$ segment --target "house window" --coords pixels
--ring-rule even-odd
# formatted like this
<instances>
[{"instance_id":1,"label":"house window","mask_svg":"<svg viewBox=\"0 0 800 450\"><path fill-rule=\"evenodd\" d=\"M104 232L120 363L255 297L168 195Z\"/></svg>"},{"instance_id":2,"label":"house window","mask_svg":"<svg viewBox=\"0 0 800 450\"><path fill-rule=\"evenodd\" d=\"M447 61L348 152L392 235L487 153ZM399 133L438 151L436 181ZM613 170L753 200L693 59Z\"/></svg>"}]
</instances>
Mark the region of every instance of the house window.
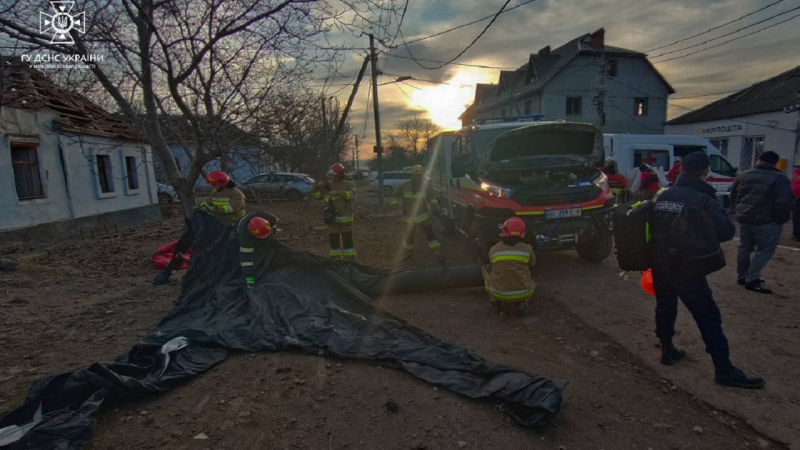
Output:
<instances>
[{"instance_id":1,"label":"house window","mask_svg":"<svg viewBox=\"0 0 800 450\"><path fill-rule=\"evenodd\" d=\"M125 162L127 181L128 190L138 190L139 188L138 173L136 159L137 158L128 156L129 157L125 157Z\"/></svg>"},{"instance_id":2,"label":"house window","mask_svg":"<svg viewBox=\"0 0 800 450\"><path fill-rule=\"evenodd\" d=\"M17 196L19 200L27 200L45 197L40 175L37 150L37 145L33 143L25 143L11 142L11 157Z\"/></svg>"},{"instance_id":3,"label":"house window","mask_svg":"<svg viewBox=\"0 0 800 450\"><path fill-rule=\"evenodd\" d=\"M608 60L606 64L606 70L607 76L612 77L616 76L617 75L618 67L618 61L616 60Z\"/></svg>"},{"instance_id":4,"label":"house window","mask_svg":"<svg viewBox=\"0 0 800 450\"><path fill-rule=\"evenodd\" d=\"M109 193L114 192L114 187L112 170L111 159L110 155L97 155L96 158L100 188L102 193Z\"/></svg>"},{"instance_id":5,"label":"house window","mask_svg":"<svg viewBox=\"0 0 800 450\"><path fill-rule=\"evenodd\" d=\"M648 98L634 98L634 116L646 116L648 113Z\"/></svg>"},{"instance_id":6,"label":"house window","mask_svg":"<svg viewBox=\"0 0 800 450\"><path fill-rule=\"evenodd\" d=\"M740 163L740 168L742 171L751 169L760 156L764 152L765 146L765 136L750 136L748 137L744 137Z\"/></svg>"},{"instance_id":7,"label":"house window","mask_svg":"<svg viewBox=\"0 0 800 450\"><path fill-rule=\"evenodd\" d=\"M580 115L582 110L582 97L566 97L566 115Z\"/></svg>"},{"instance_id":8,"label":"house window","mask_svg":"<svg viewBox=\"0 0 800 450\"><path fill-rule=\"evenodd\" d=\"M710 144L714 146L714 147L721 152L723 156L727 157L728 153L729 138L716 138L709 140Z\"/></svg>"},{"instance_id":9,"label":"house window","mask_svg":"<svg viewBox=\"0 0 800 450\"><path fill-rule=\"evenodd\" d=\"M531 114L532 106L532 101L530 100L524 102L524 114L529 115L527 114Z\"/></svg>"}]
</instances>

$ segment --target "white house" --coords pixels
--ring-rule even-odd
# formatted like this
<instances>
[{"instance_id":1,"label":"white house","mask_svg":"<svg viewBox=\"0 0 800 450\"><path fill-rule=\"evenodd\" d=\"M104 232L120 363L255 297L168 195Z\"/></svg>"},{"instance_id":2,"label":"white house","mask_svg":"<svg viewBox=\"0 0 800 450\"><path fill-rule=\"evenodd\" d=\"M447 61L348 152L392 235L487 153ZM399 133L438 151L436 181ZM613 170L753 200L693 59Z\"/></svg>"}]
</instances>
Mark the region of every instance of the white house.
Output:
<instances>
[{"instance_id":1,"label":"white house","mask_svg":"<svg viewBox=\"0 0 800 450\"><path fill-rule=\"evenodd\" d=\"M541 114L550 120L557 119L598 124L603 123L603 132L608 133L663 134L667 111L667 98L674 90L643 53L605 44L605 32L602 28L592 33L582 35L555 49L546 46L534 54L530 54L527 63L515 70L501 70L497 84L480 84L476 86L474 101L460 116L463 125L467 126L477 118ZM601 109L599 93L604 92Z\"/></svg>"},{"instance_id":2,"label":"white house","mask_svg":"<svg viewBox=\"0 0 800 450\"><path fill-rule=\"evenodd\" d=\"M0 190L0 240L52 240L84 233L88 236L116 226L120 228L147 221L160 220L160 214L150 148L133 128L87 99L53 83L42 74L17 60L2 59L2 90L0 100Z\"/></svg>"},{"instance_id":3,"label":"white house","mask_svg":"<svg viewBox=\"0 0 800 450\"><path fill-rule=\"evenodd\" d=\"M785 170L790 173L793 165L800 165L800 66L752 86L669 121L665 128L667 134L696 135L707 139L741 170L746 170L751 168L762 152L769 150L776 152L786 161Z\"/></svg>"}]
</instances>

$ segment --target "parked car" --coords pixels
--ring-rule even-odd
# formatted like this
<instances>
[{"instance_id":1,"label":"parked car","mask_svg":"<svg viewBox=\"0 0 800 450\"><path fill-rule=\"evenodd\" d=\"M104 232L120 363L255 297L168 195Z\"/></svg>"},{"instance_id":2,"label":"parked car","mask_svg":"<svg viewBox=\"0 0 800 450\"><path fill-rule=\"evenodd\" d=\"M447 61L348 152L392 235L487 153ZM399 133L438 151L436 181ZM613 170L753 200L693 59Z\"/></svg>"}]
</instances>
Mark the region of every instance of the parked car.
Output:
<instances>
[{"instance_id":1,"label":"parked car","mask_svg":"<svg viewBox=\"0 0 800 450\"><path fill-rule=\"evenodd\" d=\"M180 202L179 198L175 190L171 186L159 183L157 183L157 195L159 203L163 205L172 203L173 202Z\"/></svg>"},{"instance_id":2,"label":"parked car","mask_svg":"<svg viewBox=\"0 0 800 450\"><path fill-rule=\"evenodd\" d=\"M239 188L245 195L248 200L255 201L263 200L269 198L285 198L290 201L296 202L301 201L311 194L315 180L306 174L296 173L269 173L256 176L244 182Z\"/></svg>"},{"instance_id":3,"label":"parked car","mask_svg":"<svg viewBox=\"0 0 800 450\"><path fill-rule=\"evenodd\" d=\"M399 171L395 171L391 172L384 172L384 177L383 196L390 196L396 187L406 181L410 180L412 176L411 172ZM377 172L371 173L367 192L378 192L379 183L378 182L378 176Z\"/></svg>"}]
</instances>

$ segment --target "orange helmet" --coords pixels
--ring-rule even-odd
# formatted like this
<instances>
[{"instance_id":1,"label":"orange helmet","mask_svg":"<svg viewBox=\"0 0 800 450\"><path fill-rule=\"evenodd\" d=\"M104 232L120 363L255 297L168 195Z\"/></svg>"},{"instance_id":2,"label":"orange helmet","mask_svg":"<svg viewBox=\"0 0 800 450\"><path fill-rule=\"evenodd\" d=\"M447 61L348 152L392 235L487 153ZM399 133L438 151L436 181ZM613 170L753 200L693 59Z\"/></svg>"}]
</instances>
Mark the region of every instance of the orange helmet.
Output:
<instances>
[{"instance_id":1,"label":"orange helmet","mask_svg":"<svg viewBox=\"0 0 800 450\"><path fill-rule=\"evenodd\" d=\"M518 217L512 217L504 222L501 231L501 237L518 237L523 238L525 237L526 227L524 221Z\"/></svg>"},{"instance_id":2,"label":"orange helmet","mask_svg":"<svg viewBox=\"0 0 800 450\"><path fill-rule=\"evenodd\" d=\"M257 238L263 239L268 237L272 234L272 230L271 225L266 219L259 217L252 217L248 223L247 229L250 234Z\"/></svg>"},{"instance_id":3,"label":"orange helmet","mask_svg":"<svg viewBox=\"0 0 800 450\"><path fill-rule=\"evenodd\" d=\"M230 182L230 178L228 174L220 170L211 171L207 176L206 180L209 185L216 186L225 186Z\"/></svg>"},{"instance_id":4,"label":"orange helmet","mask_svg":"<svg viewBox=\"0 0 800 450\"><path fill-rule=\"evenodd\" d=\"M345 166L341 163L335 163L328 169L336 175L341 176L345 176L346 174L346 170Z\"/></svg>"},{"instance_id":5,"label":"orange helmet","mask_svg":"<svg viewBox=\"0 0 800 450\"><path fill-rule=\"evenodd\" d=\"M641 282L641 286L645 292L651 295L655 296L653 276L652 275L652 270L648 269L647 271L643 272L643 274Z\"/></svg>"}]
</instances>

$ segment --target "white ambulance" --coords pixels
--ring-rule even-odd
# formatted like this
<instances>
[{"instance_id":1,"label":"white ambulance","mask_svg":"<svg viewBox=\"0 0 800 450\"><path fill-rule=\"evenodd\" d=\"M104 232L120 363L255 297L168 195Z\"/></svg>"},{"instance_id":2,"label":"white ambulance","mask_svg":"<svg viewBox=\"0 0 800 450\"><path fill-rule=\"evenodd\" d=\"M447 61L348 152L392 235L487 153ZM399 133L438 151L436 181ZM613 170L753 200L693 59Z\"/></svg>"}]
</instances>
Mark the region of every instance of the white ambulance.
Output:
<instances>
[{"instance_id":1,"label":"white ambulance","mask_svg":"<svg viewBox=\"0 0 800 450\"><path fill-rule=\"evenodd\" d=\"M717 191L718 195L724 204L728 205L728 197L738 169L733 167L727 159L712 145L706 140L696 136L688 135L647 135L625 134L604 134L604 145L606 157L614 159L617 163L620 174L625 174L644 163L648 163L653 167L662 169L663 173L667 173L673 165L687 155L697 151L702 151L710 156L711 173L707 180Z\"/></svg>"}]
</instances>

